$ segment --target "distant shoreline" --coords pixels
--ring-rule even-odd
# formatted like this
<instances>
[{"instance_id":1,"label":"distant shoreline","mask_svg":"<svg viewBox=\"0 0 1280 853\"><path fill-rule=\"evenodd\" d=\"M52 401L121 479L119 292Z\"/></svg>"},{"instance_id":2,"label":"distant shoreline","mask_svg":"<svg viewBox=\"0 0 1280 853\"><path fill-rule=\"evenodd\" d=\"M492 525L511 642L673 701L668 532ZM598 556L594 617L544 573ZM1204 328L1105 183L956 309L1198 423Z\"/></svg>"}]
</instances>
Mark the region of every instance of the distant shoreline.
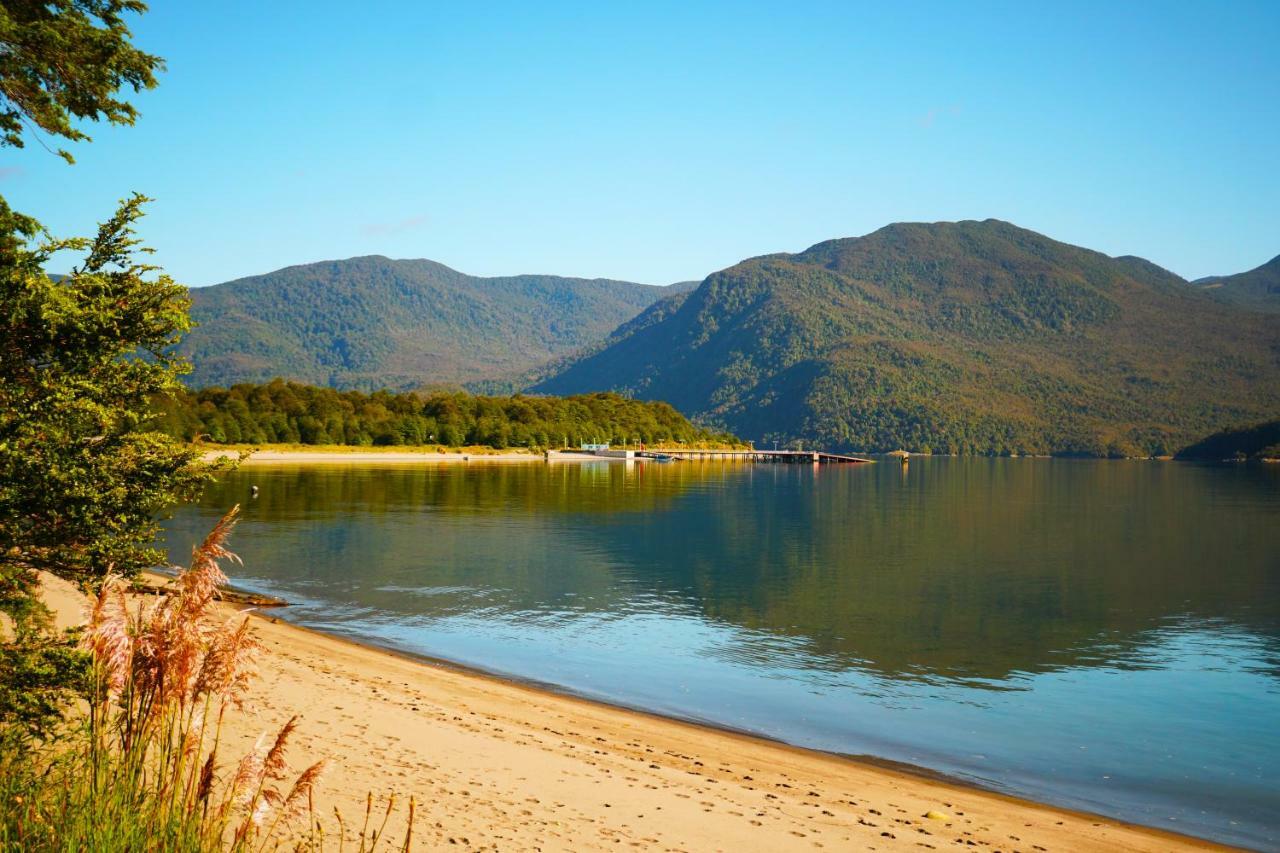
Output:
<instances>
[{"instance_id":1,"label":"distant shoreline","mask_svg":"<svg viewBox=\"0 0 1280 853\"><path fill-rule=\"evenodd\" d=\"M323 447L313 450L295 449L239 449L229 448L203 451L202 459L207 462L237 457L242 453L247 453L244 464L286 464L295 463L318 464L331 463L335 464L368 463L422 464L426 463L447 464L459 464L475 462L523 463L545 461L543 453L497 451L490 449L471 449L454 452L442 452L435 450L376 450L356 446L348 450Z\"/></svg>"},{"instance_id":2,"label":"distant shoreline","mask_svg":"<svg viewBox=\"0 0 1280 853\"><path fill-rule=\"evenodd\" d=\"M207 462L236 458L242 454L247 454L243 464L345 464L368 463L391 464L460 464L557 462L578 463L624 461L594 455L588 452L570 450L532 451L525 449L496 450L491 448L470 447L444 451L436 447L412 448L380 448L329 446L238 447L233 446L202 450L201 458Z\"/></svg>"},{"instance_id":3,"label":"distant shoreline","mask_svg":"<svg viewBox=\"0 0 1280 853\"><path fill-rule=\"evenodd\" d=\"M498 450L487 447L470 447L443 449L438 446L414 447L378 447L327 445L290 445L238 446L232 445L200 450L202 460L208 462L236 458L242 454L247 454L243 464L351 464L366 463L389 464L464 464L558 462L578 463L591 462L619 462L623 459L596 456L586 451L566 450L534 451L525 448ZM909 453L906 459L955 458L1066 460L1081 459L1099 461L1211 462L1241 464L1242 460L1229 459L1215 460L1186 459L1180 460L1170 456L1116 458L1039 455L962 457L953 454ZM1247 461L1257 463L1278 463L1280 459L1262 458ZM898 454L867 453L859 455L874 457L894 456ZM654 447L649 449L658 451L671 448Z\"/></svg>"}]
</instances>

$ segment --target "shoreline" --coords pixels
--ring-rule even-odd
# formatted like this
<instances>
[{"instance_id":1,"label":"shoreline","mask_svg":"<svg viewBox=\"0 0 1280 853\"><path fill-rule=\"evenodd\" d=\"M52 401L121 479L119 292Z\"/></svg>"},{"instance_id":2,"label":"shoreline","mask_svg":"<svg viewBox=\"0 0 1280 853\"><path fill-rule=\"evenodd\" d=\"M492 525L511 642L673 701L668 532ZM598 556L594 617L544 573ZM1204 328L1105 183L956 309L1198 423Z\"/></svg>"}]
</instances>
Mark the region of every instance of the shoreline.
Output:
<instances>
[{"instance_id":1,"label":"shoreline","mask_svg":"<svg viewBox=\"0 0 1280 853\"><path fill-rule=\"evenodd\" d=\"M961 800L973 800L1016 819L1004 828L1017 835L1013 849L1035 849L1028 814L1053 818L1053 828L1069 838L1039 845L1050 850L1095 850L1119 847L1130 850L1229 850L1234 847L1152 826L1136 824L1080 810L1045 804L990 789L919 766L874 757L826 752L707 721L695 721L589 697L529 679L505 675L445 659L391 648L295 624L267 612L252 612L260 629L264 623L271 626L270 634L291 634L305 644L341 646L362 660L379 657L421 670L421 676L446 675L472 681L520 698L519 705L566 704L585 716L612 717L630 730L675 730L708 746L701 759L726 754L773 753L775 757L823 767L822 777L878 776L906 801L914 796L932 796L936 808L917 814L886 798L880 802L868 800L868 813L886 822L872 827L854 821L850 828L864 830L866 849L919 848L918 840L926 834L946 836L945 829L985 818L972 806L951 812ZM772 843L757 848L727 845L715 849L812 849L816 845L799 843L804 837L789 829L795 845ZM1000 849L1015 836L1003 840L973 837L976 845ZM681 757L698 767L710 766L712 761L699 760L698 750ZM931 810L952 818L949 822L925 817ZM885 837L883 831L909 832L914 837ZM816 796L810 792L794 795L802 807L811 805L801 798ZM697 845L670 849L713 849ZM788 783L773 783L786 791ZM841 840L855 842L856 835Z\"/></svg>"},{"instance_id":2,"label":"shoreline","mask_svg":"<svg viewBox=\"0 0 1280 853\"><path fill-rule=\"evenodd\" d=\"M320 638L349 647L354 651L384 655L408 664L451 673L544 698L557 698L607 712L638 717L658 725L678 726L697 733L739 741L745 745L791 753L808 759L848 765L860 771L896 776L908 784L918 782L992 799L1017 807L1032 809L1087 822L1093 827L1111 826L1117 829L1151 835L1153 841L1165 840L1168 845L1154 848L1160 850L1236 850L1247 849L1158 827L1128 821L1084 810L1034 800L923 766L867 754L842 753L798 745L766 734L737 728L713 721L677 716L592 696L548 682L503 673L423 653L417 653L289 622L274 613L255 610L249 615L308 637ZM1091 846L1052 849L1100 849ZM1124 849L1143 850L1148 848L1135 845Z\"/></svg>"},{"instance_id":3,"label":"shoreline","mask_svg":"<svg viewBox=\"0 0 1280 853\"><path fill-rule=\"evenodd\" d=\"M618 457L597 456L589 452L554 450L537 453L523 450L496 451L488 448L479 449L469 448L456 451L420 450L372 450L364 448L338 449L331 448L309 449L282 448L227 448L203 451L200 458L205 462L214 462L225 459L235 459L242 453L248 453L241 465L345 464L489 464L568 463L572 464L633 462L637 460Z\"/></svg>"},{"instance_id":4,"label":"shoreline","mask_svg":"<svg viewBox=\"0 0 1280 853\"><path fill-rule=\"evenodd\" d=\"M410 651L293 622L282 616L276 608L288 608L292 602L267 596L276 604L264 605L242 601L243 597L260 595L229 583L221 588L221 595L233 594L233 598L224 598L220 606L230 613L246 613L256 619L286 626L305 635L320 637L361 650L384 654L427 667L443 669L464 675L534 692L570 699L662 722L676 723L816 756L822 756L883 769L891 772L1002 797L1015 801L1043 806L1082 816L1170 834L1176 837L1200 840L1195 837L1108 817L1085 811L1052 805L1006 793L957 776L923 766L867 754L844 753L803 746L763 733L738 728L711 720L678 716L593 696L553 683L506 673L425 653ZM155 570L144 570L141 574L154 588L161 588L175 577Z\"/></svg>"},{"instance_id":5,"label":"shoreline","mask_svg":"<svg viewBox=\"0 0 1280 853\"><path fill-rule=\"evenodd\" d=\"M281 449L269 448L225 448L203 451L200 458L205 462L213 462L225 459L236 459L243 453L248 454L240 464L357 463L377 463L410 464L435 463L456 464L476 462L526 463L546 461L542 453L502 452L490 450L473 450L453 452L443 452L431 450L371 450L364 448L345 450L328 448L305 450L291 448Z\"/></svg>"},{"instance_id":6,"label":"shoreline","mask_svg":"<svg viewBox=\"0 0 1280 853\"><path fill-rule=\"evenodd\" d=\"M203 462L237 458L246 453L241 465L352 464L443 464L588 463L635 462L621 457L596 456L589 452L570 450L530 451L526 449L497 450L486 447L473 447L443 450L430 446L419 448L377 448L346 446L267 445L263 446L229 446L199 451ZM935 458L1071 460L1126 462L1143 461L1223 465L1280 464L1280 459L1263 458L1246 460L1179 459L1172 457L1129 457L1117 458L1041 455L1017 455L1005 457L975 455L966 457L947 454L911 453L903 461ZM894 453L862 453L871 462L881 457L895 459ZM648 448L655 451L672 450L676 448Z\"/></svg>"},{"instance_id":7,"label":"shoreline","mask_svg":"<svg viewBox=\"0 0 1280 853\"><path fill-rule=\"evenodd\" d=\"M412 793L419 807L414 834L425 849L454 844L464 849L618 849L619 844L667 850L939 849L957 844L996 850L1230 850L1202 839L1018 798L916 767L813 750L707 723L689 721L572 694L544 685L293 624L269 612L254 612L254 632L264 646L249 702L258 710L230 724L232 755L241 754L263 730L274 730L297 711L304 714L291 755L298 767L329 754L332 769L317 795L317 813L331 816L336 806L350 821L364 812L366 795L398 794L400 805L387 828L394 838L403 832L405 804ZM245 610L225 602L219 608L228 618Z\"/></svg>"}]
</instances>

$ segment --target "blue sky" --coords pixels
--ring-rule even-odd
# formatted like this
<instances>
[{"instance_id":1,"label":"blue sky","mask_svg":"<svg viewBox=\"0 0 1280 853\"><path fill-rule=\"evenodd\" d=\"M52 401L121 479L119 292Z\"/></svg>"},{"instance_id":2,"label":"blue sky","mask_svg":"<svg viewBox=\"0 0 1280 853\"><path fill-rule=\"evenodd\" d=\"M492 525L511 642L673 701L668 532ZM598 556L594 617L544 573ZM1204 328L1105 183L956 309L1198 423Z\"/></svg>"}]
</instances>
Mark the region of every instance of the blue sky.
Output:
<instances>
[{"instance_id":1,"label":"blue sky","mask_svg":"<svg viewBox=\"0 0 1280 853\"><path fill-rule=\"evenodd\" d=\"M0 150L0 193L61 235L88 233L120 197L135 189L157 198L142 232L167 270L185 284L203 285L303 262L365 254L431 258L479 276L539 272L664 283L700 277L750 255L802 249L826 238L861 235L892 221L999 218L1111 254L1138 254L1187 277L1243 271L1280 252L1280 3L628 3L193 3L153 0L152 11L135 23L139 43L169 62L159 88L136 99L143 116L134 128L90 127L95 142L73 147L78 165L67 166L37 146Z\"/></svg>"}]
</instances>

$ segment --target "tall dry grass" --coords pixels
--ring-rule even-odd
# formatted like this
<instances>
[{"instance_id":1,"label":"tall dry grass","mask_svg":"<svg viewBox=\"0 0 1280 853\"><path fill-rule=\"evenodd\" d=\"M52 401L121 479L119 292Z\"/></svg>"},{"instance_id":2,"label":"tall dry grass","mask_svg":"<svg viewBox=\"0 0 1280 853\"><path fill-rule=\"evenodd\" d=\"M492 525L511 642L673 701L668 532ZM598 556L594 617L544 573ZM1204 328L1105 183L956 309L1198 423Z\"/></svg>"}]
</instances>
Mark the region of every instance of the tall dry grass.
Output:
<instances>
[{"instance_id":1,"label":"tall dry grass","mask_svg":"<svg viewBox=\"0 0 1280 853\"><path fill-rule=\"evenodd\" d=\"M300 849L342 848L347 834L339 816L338 832L328 843L314 808L313 793L325 770L323 759L293 775L285 753L299 721L295 715L272 738L262 737L248 753L229 763L222 753L224 715L243 706L248 686L256 674L254 658L259 648L245 613L220 622L213 613L218 589L227 582L219 562L239 560L226 546L239 512L236 506L193 551L190 567L178 575L175 592L158 602L130 601L120 578L107 579L93 603L80 643L93 662L82 724L61 743L17 755L14 749L0 749L0 850L153 851L253 851L288 846ZM385 836L385 826L370 830L371 798L364 825L357 837L360 851L372 850ZM402 848L411 844L413 802Z\"/></svg>"}]
</instances>

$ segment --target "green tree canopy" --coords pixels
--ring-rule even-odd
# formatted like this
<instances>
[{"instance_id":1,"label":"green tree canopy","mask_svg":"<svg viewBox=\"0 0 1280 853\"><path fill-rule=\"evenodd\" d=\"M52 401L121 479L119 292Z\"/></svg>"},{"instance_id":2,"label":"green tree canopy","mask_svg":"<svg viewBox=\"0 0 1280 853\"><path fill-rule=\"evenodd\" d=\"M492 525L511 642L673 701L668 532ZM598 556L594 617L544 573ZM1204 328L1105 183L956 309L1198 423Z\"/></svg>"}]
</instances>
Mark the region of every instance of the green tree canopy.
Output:
<instances>
[{"instance_id":1,"label":"green tree canopy","mask_svg":"<svg viewBox=\"0 0 1280 853\"><path fill-rule=\"evenodd\" d=\"M123 18L126 13L144 13L147 5L137 0L1 0L0 5L0 144L23 148L25 131L42 132L74 142L91 138L74 124L75 120L106 121L113 124L131 125L138 115L135 108L116 94L127 86L136 92L156 86L155 73L163 67L162 60L135 47L130 41L132 35ZM71 154L59 149L60 155L72 163Z\"/></svg>"},{"instance_id":2,"label":"green tree canopy","mask_svg":"<svg viewBox=\"0 0 1280 853\"><path fill-rule=\"evenodd\" d=\"M48 240L34 247L23 246L0 259L0 576L7 585L24 583L31 569L44 569L75 578L100 577L110 570L126 574L162 561L162 555L151 547L157 531L155 517L163 508L194 493L209 475L191 450L148 427L149 399L177 388L186 364L166 353L189 326L186 290L138 259L140 250L133 229L146 199L134 195L103 225L93 239ZM42 270L51 254L64 249L84 253L84 262L56 282Z\"/></svg>"},{"instance_id":3,"label":"green tree canopy","mask_svg":"<svg viewBox=\"0 0 1280 853\"><path fill-rule=\"evenodd\" d=\"M194 392L183 391L157 400L158 428L179 439L248 444L295 443L303 444L488 446L499 449L574 446L584 443L687 444L693 446L737 445L737 437L696 426L665 402L633 400L614 393L596 393L563 398L542 396L484 397L460 392L424 392L410 393L341 391L279 380L260 385L238 384L228 389L213 387Z\"/></svg>"},{"instance_id":4,"label":"green tree canopy","mask_svg":"<svg viewBox=\"0 0 1280 853\"><path fill-rule=\"evenodd\" d=\"M127 575L163 558L153 547L160 510L196 492L213 473L188 449L152 429L147 416L149 399L176 386L185 364L165 354L190 325L185 290L143 262L133 228L145 199L134 195L89 239L51 240L34 218L13 211L0 197L0 618L0 754L10 757L26 735L46 733L83 675L83 660L66 641L49 633L44 607L34 593L39 568L88 583L113 570ZM146 10L137 0L0 0L0 146L23 147L26 131L47 148L41 133L73 142L90 139L77 125L85 120L132 124L138 112L117 93L153 87L162 61L134 47L123 15ZM67 276L54 280L44 270L54 252L77 252L84 261Z\"/></svg>"}]
</instances>

